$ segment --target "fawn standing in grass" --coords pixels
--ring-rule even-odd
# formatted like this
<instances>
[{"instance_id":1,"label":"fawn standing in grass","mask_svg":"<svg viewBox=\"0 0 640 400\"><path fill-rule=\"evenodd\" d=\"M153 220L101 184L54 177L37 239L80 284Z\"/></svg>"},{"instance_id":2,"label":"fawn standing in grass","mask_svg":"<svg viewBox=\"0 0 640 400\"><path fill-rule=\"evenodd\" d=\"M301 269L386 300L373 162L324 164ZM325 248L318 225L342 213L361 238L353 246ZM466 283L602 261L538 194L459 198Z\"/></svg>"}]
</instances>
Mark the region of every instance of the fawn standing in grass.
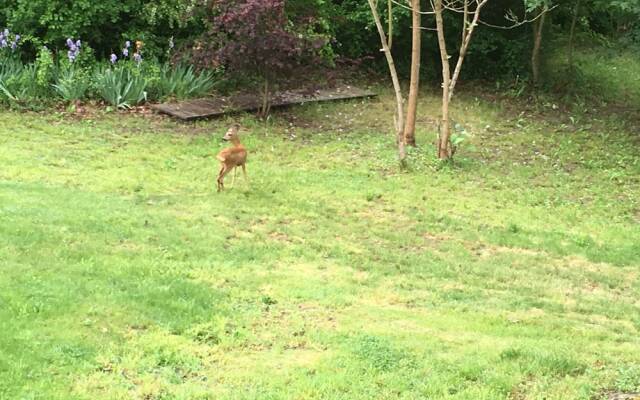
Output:
<instances>
[{"instance_id":1,"label":"fawn standing in grass","mask_svg":"<svg viewBox=\"0 0 640 400\"><path fill-rule=\"evenodd\" d=\"M233 145L233 147L226 148L219 152L216 158L221 162L221 168L217 180L217 191L220 192L224 187L224 176L232 170L234 170L234 173L231 187L234 184L238 166L242 167L243 172L245 179L247 179L246 166L247 151L238 138L238 132L240 128L240 125L236 123L227 131L222 140L230 141Z\"/></svg>"}]
</instances>

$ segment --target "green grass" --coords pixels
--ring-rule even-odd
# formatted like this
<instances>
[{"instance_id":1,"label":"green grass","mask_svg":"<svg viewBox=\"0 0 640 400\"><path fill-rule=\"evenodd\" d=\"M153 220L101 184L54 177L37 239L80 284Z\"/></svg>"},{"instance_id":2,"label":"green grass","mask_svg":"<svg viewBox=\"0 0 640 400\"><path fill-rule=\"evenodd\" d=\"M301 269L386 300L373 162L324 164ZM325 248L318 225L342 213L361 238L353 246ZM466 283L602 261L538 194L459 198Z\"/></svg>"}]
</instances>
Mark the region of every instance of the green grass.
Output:
<instances>
[{"instance_id":1,"label":"green grass","mask_svg":"<svg viewBox=\"0 0 640 400\"><path fill-rule=\"evenodd\" d=\"M439 165L432 155L433 125L438 99L425 93L418 137L421 147L411 152L408 171L398 171L390 129L393 99L307 106L280 113L265 126L244 117L250 186L239 177L235 188L215 194L216 152L223 146L219 139L231 120L181 124L160 118L106 114L75 121L63 115L0 113L0 122L0 387L0 399L573 399L593 399L608 390L640 391L640 181L637 133L624 121L585 115L514 113L497 101L491 103L469 97L456 102L455 117L471 133L454 165Z\"/></svg>"},{"instance_id":2,"label":"green grass","mask_svg":"<svg viewBox=\"0 0 640 400\"><path fill-rule=\"evenodd\" d=\"M593 87L600 93L605 94L605 98L610 101L615 101L632 105L636 105L640 103L640 63L637 61L640 54L636 52L622 52L617 49L608 49L605 51L600 50L596 51L585 49L578 52L576 61L581 68L585 81L591 82Z\"/></svg>"},{"instance_id":3,"label":"green grass","mask_svg":"<svg viewBox=\"0 0 640 400\"><path fill-rule=\"evenodd\" d=\"M590 36L581 39L574 53L574 69L568 72L568 47L564 42L550 44L547 49L545 70L543 78L553 87L570 94L579 99L585 99L586 104L596 101L607 103L613 106L622 106L622 111L626 113L637 112L640 101L640 52L636 49L626 49L617 44L602 45Z\"/></svg>"}]
</instances>

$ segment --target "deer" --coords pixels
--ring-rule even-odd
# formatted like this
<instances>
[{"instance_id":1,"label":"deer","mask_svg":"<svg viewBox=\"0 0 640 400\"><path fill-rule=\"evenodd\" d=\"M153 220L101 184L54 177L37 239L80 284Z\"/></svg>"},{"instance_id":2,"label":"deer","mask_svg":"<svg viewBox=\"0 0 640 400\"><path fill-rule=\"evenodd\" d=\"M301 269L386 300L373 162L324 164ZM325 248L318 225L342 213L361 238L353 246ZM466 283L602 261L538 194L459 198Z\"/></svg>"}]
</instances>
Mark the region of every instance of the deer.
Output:
<instances>
[{"instance_id":1,"label":"deer","mask_svg":"<svg viewBox=\"0 0 640 400\"><path fill-rule=\"evenodd\" d=\"M240 141L238 135L240 128L240 124L236 123L231 127L230 127L224 136L222 140L229 141L234 145L220 151L216 157L221 162L221 167L217 179L217 191L219 192L224 189L224 176L232 170L234 171L231 187L234 185L237 171L237 167L242 167L245 180L248 180L246 168L247 151Z\"/></svg>"}]
</instances>

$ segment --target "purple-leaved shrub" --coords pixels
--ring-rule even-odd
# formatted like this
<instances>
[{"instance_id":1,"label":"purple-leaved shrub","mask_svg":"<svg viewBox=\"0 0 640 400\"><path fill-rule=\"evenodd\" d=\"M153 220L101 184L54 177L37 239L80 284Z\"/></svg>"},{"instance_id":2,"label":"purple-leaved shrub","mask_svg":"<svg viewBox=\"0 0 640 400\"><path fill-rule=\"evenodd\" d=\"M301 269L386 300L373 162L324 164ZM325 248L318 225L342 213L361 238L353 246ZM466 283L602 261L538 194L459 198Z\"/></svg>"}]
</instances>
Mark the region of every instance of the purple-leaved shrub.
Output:
<instances>
[{"instance_id":1,"label":"purple-leaved shrub","mask_svg":"<svg viewBox=\"0 0 640 400\"><path fill-rule=\"evenodd\" d=\"M327 41L316 36L309 36L303 31L292 31L285 11L285 0L218 0L216 3L217 11L209 22L210 29L201 42L194 50L194 59L201 65L217 67L223 65L228 72L257 78L261 81L263 100L261 111L263 118L269 112L271 88L284 78L291 78L304 73L303 65L311 65L317 62L319 53Z\"/></svg>"}]
</instances>

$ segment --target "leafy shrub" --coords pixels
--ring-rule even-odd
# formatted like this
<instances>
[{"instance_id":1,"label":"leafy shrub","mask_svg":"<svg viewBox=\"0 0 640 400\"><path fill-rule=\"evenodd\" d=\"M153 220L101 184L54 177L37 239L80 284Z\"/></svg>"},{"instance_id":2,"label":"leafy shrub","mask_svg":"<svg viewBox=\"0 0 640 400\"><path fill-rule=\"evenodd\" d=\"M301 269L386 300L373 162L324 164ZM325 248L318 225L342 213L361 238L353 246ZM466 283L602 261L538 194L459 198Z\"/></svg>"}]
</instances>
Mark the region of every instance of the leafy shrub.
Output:
<instances>
[{"instance_id":1,"label":"leafy shrub","mask_svg":"<svg viewBox=\"0 0 640 400\"><path fill-rule=\"evenodd\" d=\"M36 79L36 66L32 64L25 65L18 63L12 65L0 72L0 99L13 103L24 103L38 98L41 91Z\"/></svg>"},{"instance_id":2,"label":"leafy shrub","mask_svg":"<svg viewBox=\"0 0 640 400\"><path fill-rule=\"evenodd\" d=\"M118 108L129 108L147 101L147 82L145 78L139 74L133 73L131 69L124 65L120 66L101 68L97 69L94 75L96 89L100 97L108 103Z\"/></svg>"},{"instance_id":3,"label":"leafy shrub","mask_svg":"<svg viewBox=\"0 0 640 400\"><path fill-rule=\"evenodd\" d=\"M48 87L53 78L55 67L53 57L51 51L47 48L43 46L40 49L37 56L35 64L36 66L36 78L37 84L41 87Z\"/></svg>"},{"instance_id":4,"label":"leafy shrub","mask_svg":"<svg viewBox=\"0 0 640 400\"><path fill-rule=\"evenodd\" d=\"M56 82L53 86L60 97L67 102L81 100L86 97L85 96L89 87L89 82L86 75L84 74L82 70L78 70L74 68L64 68L59 71Z\"/></svg>"},{"instance_id":5,"label":"leafy shrub","mask_svg":"<svg viewBox=\"0 0 640 400\"><path fill-rule=\"evenodd\" d=\"M215 75L211 70L204 70L197 74L192 66L180 65L173 67L166 63L162 68L160 74L160 78L155 87L158 98L174 97L180 99L203 96L210 92L215 82Z\"/></svg>"},{"instance_id":6,"label":"leafy shrub","mask_svg":"<svg viewBox=\"0 0 640 400\"><path fill-rule=\"evenodd\" d=\"M82 39L90 39L99 57L106 57L112 49L116 49L121 39L127 37L138 37L147 44L148 55L161 55L163 46L170 36L187 37L201 33L203 28L202 20L194 13L192 18L183 18L193 7L193 0L103 0L99 1L85 0L3 0L0 9L0 23L4 22L26 36L37 37L40 45L46 45L52 48L62 48L67 37L71 36ZM37 51L37 47L28 51Z\"/></svg>"},{"instance_id":7,"label":"leafy shrub","mask_svg":"<svg viewBox=\"0 0 640 400\"><path fill-rule=\"evenodd\" d=\"M21 73L23 66L19 61L12 59L4 59L0 64L0 100L11 100L15 98L10 89L10 83L17 76Z\"/></svg>"},{"instance_id":8,"label":"leafy shrub","mask_svg":"<svg viewBox=\"0 0 640 400\"><path fill-rule=\"evenodd\" d=\"M263 100L261 110L262 117L268 115L272 87L284 78L300 77L304 75L304 65L313 65L326 41L316 35L303 30L296 30L286 13L284 0L264 0L260 1L246 0L221 0L216 2L217 12L210 22L210 28L204 39L205 46L194 54L202 63L215 66L224 65L232 72L258 79L262 88Z\"/></svg>"},{"instance_id":9,"label":"leafy shrub","mask_svg":"<svg viewBox=\"0 0 640 400\"><path fill-rule=\"evenodd\" d=\"M134 64L130 63L128 64L134 74L144 77L147 83L147 100L152 101L158 101L162 98L159 93L158 88L163 78L162 75L162 69L161 65L154 61L146 61L143 63L137 64L134 69Z\"/></svg>"},{"instance_id":10,"label":"leafy shrub","mask_svg":"<svg viewBox=\"0 0 640 400\"><path fill-rule=\"evenodd\" d=\"M15 59L5 59L0 61L0 81L6 80L8 77L19 73L23 66L21 62Z\"/></svg>"}]
</instances>

